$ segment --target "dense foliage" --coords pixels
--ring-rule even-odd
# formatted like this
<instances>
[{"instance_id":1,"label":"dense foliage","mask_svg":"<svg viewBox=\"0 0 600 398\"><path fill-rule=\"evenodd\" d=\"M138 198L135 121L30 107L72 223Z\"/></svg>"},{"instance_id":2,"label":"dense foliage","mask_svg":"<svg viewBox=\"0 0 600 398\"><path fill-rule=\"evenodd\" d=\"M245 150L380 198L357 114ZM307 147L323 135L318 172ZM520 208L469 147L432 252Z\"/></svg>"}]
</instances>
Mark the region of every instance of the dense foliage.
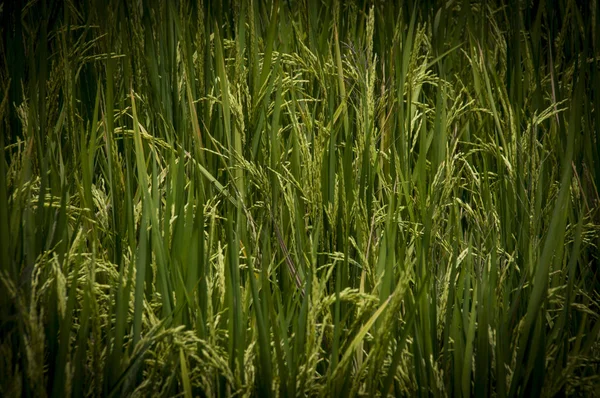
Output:
<instances>
[{"instance_id":1,"label":"dense foliage","mask_svg":"<svg viewBox=\"0 0 600 398\"><path fill-rule=\"evenodd\" d=\"M526 396L600 393L600 253L600 8L597 1L401 1L205 1L36 0L0 4L0 289L0 395L5 396L361 396Z\"/></svg>"}]
</instances>

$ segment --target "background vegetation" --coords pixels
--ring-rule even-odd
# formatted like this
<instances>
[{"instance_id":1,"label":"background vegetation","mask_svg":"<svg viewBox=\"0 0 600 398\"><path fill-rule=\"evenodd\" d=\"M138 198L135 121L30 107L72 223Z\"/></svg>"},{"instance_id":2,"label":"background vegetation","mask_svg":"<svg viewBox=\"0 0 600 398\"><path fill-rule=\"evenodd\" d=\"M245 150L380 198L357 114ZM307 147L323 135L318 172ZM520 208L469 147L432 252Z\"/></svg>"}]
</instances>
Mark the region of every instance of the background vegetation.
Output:
<instances>
[{"instance_id":1,"label":"background vegetation","mask_svg":"<svg viewBox=\"0 0 600 398\"><path fill-rule=\"evenodd\" d=\"M39 1L1 3L0 87L0 396L372 396L486 396L589 395L599 393L600 329L599 255L600 231L600 12L597 1L401 1L208 1Z\"/></svg>"}]
</instances>

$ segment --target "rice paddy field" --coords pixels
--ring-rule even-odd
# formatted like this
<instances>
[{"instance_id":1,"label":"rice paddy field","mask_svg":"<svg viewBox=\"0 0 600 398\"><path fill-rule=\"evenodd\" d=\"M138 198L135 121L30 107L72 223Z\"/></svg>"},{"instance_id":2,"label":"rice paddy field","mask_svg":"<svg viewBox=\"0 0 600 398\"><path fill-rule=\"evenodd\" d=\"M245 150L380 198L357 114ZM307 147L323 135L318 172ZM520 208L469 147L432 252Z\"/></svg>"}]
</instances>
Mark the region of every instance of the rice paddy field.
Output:
<instances>
[{"instance_id":1,"label":"rice paddy field","mask_svg":"<svg viewBox=\"0 0 600 398\"><path fill-rule=\"evenodd\" d=\"M0 3L0 395L6 397L218 397L475 396L479 397L600 396L600 9L598 0L424 1L205 1L31 0Z\"/></svg>"}]
</instances>

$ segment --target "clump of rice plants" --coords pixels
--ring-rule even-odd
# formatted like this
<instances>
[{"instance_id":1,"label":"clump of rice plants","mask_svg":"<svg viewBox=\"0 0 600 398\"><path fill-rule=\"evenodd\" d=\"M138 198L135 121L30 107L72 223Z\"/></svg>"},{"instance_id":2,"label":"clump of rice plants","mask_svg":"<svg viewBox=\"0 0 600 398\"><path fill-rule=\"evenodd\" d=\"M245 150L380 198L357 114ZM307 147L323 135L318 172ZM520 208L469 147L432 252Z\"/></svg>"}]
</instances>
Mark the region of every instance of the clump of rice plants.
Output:
<instances>
[{"instance_id":1,"label":"clump of rice plants","mask_svg":"<svg viewBox=\"0 0 600 398\"><path fill-rule=\"evenodd\" d=\"M600 195L600 10L597 2L465 1L430 2L332 1L56 1L41 0L0 4L0 287L0 396L201 396L291 397L296 396L588 396L600 393Z\"/></svg>"}]
</instances>

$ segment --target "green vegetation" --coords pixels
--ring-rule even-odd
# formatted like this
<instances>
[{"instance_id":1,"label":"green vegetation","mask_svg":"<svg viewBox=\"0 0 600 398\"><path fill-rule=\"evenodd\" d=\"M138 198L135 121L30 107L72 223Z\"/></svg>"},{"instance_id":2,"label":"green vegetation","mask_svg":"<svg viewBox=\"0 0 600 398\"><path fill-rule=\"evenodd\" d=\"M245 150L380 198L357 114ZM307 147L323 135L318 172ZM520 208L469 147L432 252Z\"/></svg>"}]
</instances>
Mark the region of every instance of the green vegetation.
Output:
<instances>
[{"instance_id":1,"label":"green vegetation","mask_svg":"<svg viewBox=\"0 0 600 398\"><path fill-rule=\"evenodd\" d=\"M69 1L6 1L0 5L0 396L282 396L539 396L600 394L600 196L600 8L597 1L429 1L273 1Z\"/></svg>"}]
</instances>

